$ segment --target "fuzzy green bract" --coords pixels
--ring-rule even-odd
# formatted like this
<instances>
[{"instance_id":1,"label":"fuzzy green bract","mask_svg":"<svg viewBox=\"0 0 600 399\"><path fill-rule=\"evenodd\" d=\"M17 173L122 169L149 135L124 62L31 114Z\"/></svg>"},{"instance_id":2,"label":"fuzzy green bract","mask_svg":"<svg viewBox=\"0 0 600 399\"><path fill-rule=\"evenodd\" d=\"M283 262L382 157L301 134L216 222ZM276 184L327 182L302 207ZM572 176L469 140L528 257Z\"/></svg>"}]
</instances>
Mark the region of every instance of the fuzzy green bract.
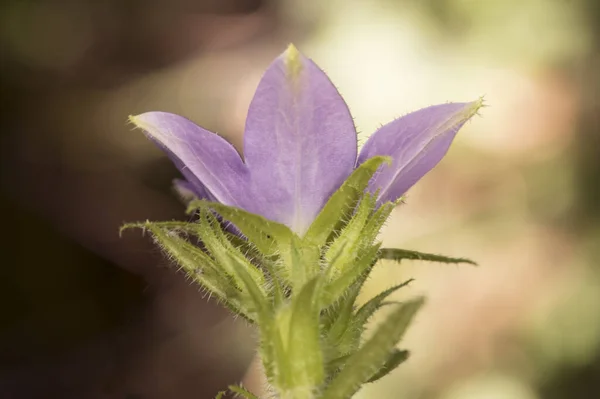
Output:
<instances>
[{"instance_id":1,"label":"fuzzy green bract","mask_svg":"<svg viewBox=\"0 0 600 399\"><path fill-rule=\"evenodd\" d=\"M276 397L288 399L348 399L363 385L383 377L408 358L408 351L396 348L412 319L424 302L423 297L396 304L385 300L408 283L403 283L384 291L359 307L355 304L358 293L379 259L388 259L396 261L417 259L449 263L473 263L467 259L458 259L410 251L380 248L377 236L395 204L388 203L378 206L374 195L366 191L369 179L385 158L379 157L363 163L329 200L304 237L299 237L286 226L241 209L203 200L192 201L187 211L198 215L194 222L148 222L129 224L124 228L138 227L146 230L190 278L235 313L256 326L260 333L260 352L268 380ZM386 305L392 308L391 313L367 339L364 335L365 327L377 310ZM231 387L239 396L250 398L256 397L243 388ZM230 234L224 228L227 222L234 223L241 234ZM189 242L191 238L201 240L203 249Z\"/></svg>"}]
</instances>

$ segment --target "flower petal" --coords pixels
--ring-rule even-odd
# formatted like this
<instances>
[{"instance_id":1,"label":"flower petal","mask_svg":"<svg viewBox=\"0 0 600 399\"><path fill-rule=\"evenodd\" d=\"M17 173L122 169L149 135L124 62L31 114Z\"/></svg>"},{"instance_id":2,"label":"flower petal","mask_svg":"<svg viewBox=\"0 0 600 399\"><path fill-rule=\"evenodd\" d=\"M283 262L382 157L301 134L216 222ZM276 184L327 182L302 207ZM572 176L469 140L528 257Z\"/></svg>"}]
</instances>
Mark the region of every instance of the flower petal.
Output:
<instances>
[{"instance_id":1,"label":"flower petal","mask_svg":"<svg viewBox=\"0 0 600 399\"><path fill-rule=\"evenodd\" d=\"M469 103L452 103L432 106L409 114L386 125L377 130L367 141L362 149L358 160L359 164L376 155L386 155L392 157L392 166L383 165L371 181L369 187L371 193L380 190L378 204L397 200L440 161L444 156L458 131L477 111L482 105L482 100Z\"/></svg>"},{"instance_id":2,"label":"flower petal","mask_svg":"<svg viewBox=\"0 0 600 399\"><path fill-rule=\"evenodd\" d=\"M244 140L244 155L257 196L261 201L262 208L259 213L268 218L286 224L297 233L303 234L329 197L351 173L355 163L357 147L355 126L347 106L334 86L323 71L309 59L300 54L292 45L270 65L260 82L249 109Z\"/></svg>"},{"instance_id":3,"label":"flower petal","mask_svg":"<svg viewBox=\"0 0 600 399\"><path fill-rule=\"evenodd\" d=\"M233 146L221 137L198 126L187 119L177 115L163 112L150 112L129 118L138 127L144 130L150 138L160 146L168 155L190 184L195 194L210 198L225 204L245 208L244 199L249 200L245 192L247 186L248 172L241 158Z\"/></svg>"},{"instance_id":4,"label":"flower petal","mask_svg":"<svg viewBox=\"0 0 600 399\"><path fill-rule=\"evenodd\" d=\"M194 199L206 199L213 200L209 192L200 184L194 184L190 183L187 179L173 179L173 185L175 190L182 200L188 202Z\"/></svg>"}]
</instances>

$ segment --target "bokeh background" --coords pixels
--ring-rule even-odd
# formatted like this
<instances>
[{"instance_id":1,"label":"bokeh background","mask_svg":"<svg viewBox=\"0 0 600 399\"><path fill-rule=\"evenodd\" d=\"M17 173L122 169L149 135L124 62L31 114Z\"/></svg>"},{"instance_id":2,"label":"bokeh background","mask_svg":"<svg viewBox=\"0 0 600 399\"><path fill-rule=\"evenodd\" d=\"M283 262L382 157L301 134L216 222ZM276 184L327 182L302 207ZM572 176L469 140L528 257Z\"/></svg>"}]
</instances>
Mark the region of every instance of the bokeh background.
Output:
<instances>
[{"instance_id":1,"label":"bokeh background","mask_svg":"<svg viewBox=\"0 0 600 399\"><path fill-rule=\"evenodd\" d=\"M222 135L240 147L247 106L264 68L292 41L328 73L350 105L362 140L382 123L424 106L447 101L469 101L484 95L488 106L464 128L446 159L411 191L406 204L399 207L381 236L386 245L475 258L479 268L418 263L382 264L362 297L410 277L418 279L398 297L426 294L430 299L402 344L413 352L411 360L389 376L361 391L359 398L454 399L555 399L600 397L600 7L597 0L141 0L11 0L0 4L1 139L0 398L210 399L228 384L241 381L260 391L260 371L253 365L255 333L240 320L236 321L178 273L138 231L119 237L118 228L125 221L184 218L183 207L170 188L177 172L164 155L126 122L127 115L152 110L177 112Z\"/></svg>"}]
</instances>

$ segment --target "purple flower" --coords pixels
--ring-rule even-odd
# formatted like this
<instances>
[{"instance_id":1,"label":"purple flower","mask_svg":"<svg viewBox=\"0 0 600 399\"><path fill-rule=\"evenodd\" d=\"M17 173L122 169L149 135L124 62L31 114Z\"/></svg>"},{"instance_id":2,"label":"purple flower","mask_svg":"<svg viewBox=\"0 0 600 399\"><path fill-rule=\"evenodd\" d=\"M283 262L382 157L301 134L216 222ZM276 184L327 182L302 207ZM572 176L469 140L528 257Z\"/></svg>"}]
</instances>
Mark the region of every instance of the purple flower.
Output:
<instances>
[{"instance_id":1,"label":"purple flower","mask_svg":"<svg viewBox=\"0 0 600 399\"><path fill-rule=\"evenodd\" d=\"M399 118L377 130L368 140L357 157L357 137L353 120L346 104L324 72L313 62L299 53L291 44L288 49L271 64L262 78L250 105L246 122L242 157L228 141L180 116L162 112L149 112L130 118L139 127L168 154L186 179L176 182L180 191L191 193L198 197L242 208L288 226L299 235L303 235L326 202L357 166L373 156L383 155L392 157L392 165L383 165L370 182L369 191L379 190L378 203L396 200L440 161L446 153L458 130L482 105L481 100L469 103L450 103L428 107Z\"/></svg>"}]
</instances>

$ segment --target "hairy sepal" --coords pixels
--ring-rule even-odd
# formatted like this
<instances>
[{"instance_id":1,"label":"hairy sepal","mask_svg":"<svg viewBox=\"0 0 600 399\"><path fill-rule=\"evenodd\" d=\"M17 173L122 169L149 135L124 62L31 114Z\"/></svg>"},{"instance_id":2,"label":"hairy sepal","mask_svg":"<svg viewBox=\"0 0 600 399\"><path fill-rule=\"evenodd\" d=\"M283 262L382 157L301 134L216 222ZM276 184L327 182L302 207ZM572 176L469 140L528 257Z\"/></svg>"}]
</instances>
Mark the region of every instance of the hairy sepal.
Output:
<instances>
[{"instance_id":1,"label":"hairy sepal","mask_svg":"<svg viewBox=\"0 0 600 399\"><path fill-rule=\"evenodd\" d=\"M267 219L259 215L248 212L242 209L204 200L195 200L189 204L187 212L192 213L202 209L210 209L216 212L225 220L231 223L251 242L266 256L270 256L277 255L281 246L287 245L295 234L285 225Z\"/></svg>"},{"instance_id":2,"label":"hairy sepal","mask_svg":"<svg viewBox=\"0 0 600 399\"><path fill-rule=\"evenodd\" d=\"M313 222L303 238L319 246L325 245L331 235L341 230L345 224L351 217L357 205L363 196L368 186L370 180L383 163L391 164L391 157L376 156L364 162L357 168L331 197Z\"/></svg>"},{"instance_id":3,"label":"hairy sepal","mask_svg":"<svg viewBox=\"0 0 600 399\"><path fill-rule=\"evenodd\" d=\"M297 292L293 296L290 303L279 310L276 318L276 322L278 334L276 350L282 352L274 354L280 364L275 386L282 392L282 397L299 398L312 398L315 392L321 385L325 379L324 356L322 351L319 324L320 309L317 300L320 287L320 278L314 278L309 281Z\"/></svg>"},{"instance_id":4,"label":"hairy sepal","mask_svg":"<svg viewBox=\"0 0 600 399\"><path fill-rule=\"evenodd\" d=\"M477 263L469 259L465 258L448 257L443 255L433 254L409 250L393 248L382 248L378 257L379 259L392 260L398 262L400 262L405 259L410 260L429 261L433 262L453 264L469 264L477 266Z\"/></svg>"},{"instance_id":5,"label":"hairy sepal","mask_svg":"<svg viewBox=\"0 0 600 399\"><path fill-rule=\"evenodd\" d=\"M322 395L322 399L332 399L349 398L355 393L384 367L396 345L400 341L416 313L424 303L424 299L420 298L400 304L378 327L371 337L355 353L348 357L342 369L329 384Z\"/></svg>"},{"instance_id":6,"label":"hairy sepal","mask_svg":"<svg viewBox=\"0 0 600 399\"><path fill-rule=\"evenodd\" d=\"M180 236L182 231L189 233L195 230L195 225L191 227L187 224L178 222L141 222L124 225L124 228L139 228L151 233L156 242L166 253L187 275L191 279L209 292L234 312L253 322L254 320L252 312L243 299L243 293L231 282L231 277L227 270L200 248Z\"/></svg>"},{"instance_id":7,"label":"hairy sepal","mask_svg":"<svg viewBox=\"0 0 600 399\"><path fill-rule=\"evenodd\" d=\"M389 216L394 206L391 202L375 209L375 195L365 194L352 218L341 232L338 237L333 240L324 254L326 283L321 300L324 308L336 302L349 287L361 278L365 279L368 274L378 259L380 244L375 242L381 228Z\"/></svg>"}]
</instances>

